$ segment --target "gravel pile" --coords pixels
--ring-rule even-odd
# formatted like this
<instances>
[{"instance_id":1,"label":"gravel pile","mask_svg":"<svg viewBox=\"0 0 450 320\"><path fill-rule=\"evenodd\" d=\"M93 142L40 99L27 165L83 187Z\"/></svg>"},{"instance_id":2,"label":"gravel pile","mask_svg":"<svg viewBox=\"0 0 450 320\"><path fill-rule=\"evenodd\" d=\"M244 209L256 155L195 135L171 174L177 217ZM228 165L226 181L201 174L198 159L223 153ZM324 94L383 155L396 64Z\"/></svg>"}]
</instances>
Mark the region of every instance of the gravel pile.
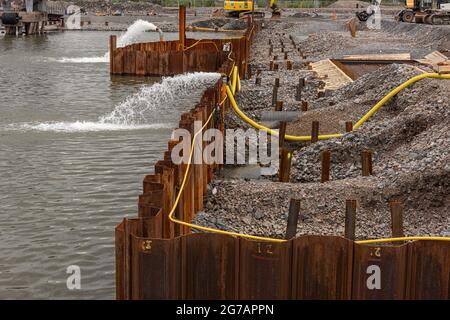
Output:
<instances>
[{"instance_id":1,"label":"gravel pile","mask_svg":"<svg viewBox=\"0 0 450 320\"><path fill-rule=\"evenodd\" d=\"M416 170L420 170L432 164L444 167L443 159L449 155L450 137L444 130L449 124L449 114L450 98L442 93L450 90L450 84L444 80L423 80L400 93L389 103L380 109L371 120L355 131L347 134L341 139L322 141L315 144L306 146L302 149L295 152L293 158L292 181L301 182L317 182L320 178L320 151L329 149L332 153L331 176L333 180L357 177L361 174L360 154L362 150L369 149L374 151L374 169L377 176L390 182L403 171L407 174ZM359 104L353 104L351 99L346 105L355 107L355 114L361 115L373 105L372 100L367 104L368 94L358 98ZM328 108L323 108L316 114L326 116ZM391 73L385 73L386 77Z\"/></svg>"},{"instance_id":2,"label":"gravel pile","mask_svg":"<svg viewBox=\"0 0 450 320\"><path fill-rule=\"evenodd\" d=\"M289 198L298 198L302 200L302 220L298 228L298 234L317 234L342 235L344 226L344 205L346 199L358 199L358 212L357 235L359 239L390 236L390 215L387 201L398 197L403 201L405 210L405 234L410 235L445 235L450 233L449 198L450 178L450 97L441 93L450 91L450 84L442 80L423 80L403 92L371 121L352 133L347 134L341 139L325 141L306 146L294 152L291 184L265 181L217 180L211 185L204 212L196 216L196 223L226 230L266 236L283 237L285 232ZM363 78L336 93L331 99L349 99L347 103L354 106L352 98L360 99L359 105L370 105L373 101L366 92L360 92L366 83L368 88L377 83L381 84L382 89L376 93L376 101L398 83L416 73L413 67L393 65ZM331 182L320 184L320 153L323 149L332 151ZM374 176L361 178L360 152L366 149L374 150ZM397 74L397 79L390 84L382 79L392 78ZM317 108L323 111L328 108Z\"/></svg>"},{"instance_id":3,"label":"gravel pile","mask_svg":"<svg viewBox=\"0 0 450 320\"><path fill-rule=\"evenodd\" d=\"M393 64L363 76L352 83L337 90L328 97L317 99L311 103L307 112L303 113L301 118L297 121L288 124L287 132L296 135L309 135L311 132L311 125L312 121L320 121L320 127L319 133L324 134L341 133L345 131L345 122L348 121L355 123L372 108L375 104L396 87L412 77L421 73L416 69L408 65L403 65ZM395 103L395 99L390 103L377 113L377 117L390 117L392 114L392 110L397 110L402 107Z\"/></svg>"},{"instance_id":4,"label":"gravel pile","mask_svg":"<svg viewBox=\"0 0 450 320\"><path fill-rule=\"evenodd\" d=\"M406 235L438 235L450 236L450 198L450 131L450 80L425 79L407 88L380 109L372 119L353 132L345 134L343 138L315 143L290 145L294 149L290 183L281 183L265 179L254 179L218 178L211 183L203 212L197 215L194 222L198 224L230 231L280 238L284 237L290 198L301 198L301 218L296 234L344 235L345 199L356 199L358 203L356 230L357 239L386 237L391 235L390 222L389 200L400 199L404 207L404 229ZM261 69L261 86L255 86L255 77L248 81L242 81L242 89L237 98L239 106L252 118L259 119L262 110L272 110L272 89L275 76L280 78L279 100L285 101L284 110L300 110L300 103L295 100L295 89L299 77L307 77L307 85L301 97L309 101L309 111L302 114L300 119L288 126L288 134L310 134L311 123L314 119L320 121L320 133L344 132L346 120L355 122L392 89L420 72L412 66L394 64L365 75L352 83L322 98L317 98L317 91L322 83L298 60L293 71L282 69L277 72L268 71L268 39L275 41L282 39L288 51L293 48L288 35L295 35L294 39L320 39L309 46L313 56L331 57L337 52L325 43L341 33L336 31L305 35L309 30L302 31L302 22L296 25L289 22L270 22L259 35L252 48L252 70ZM320 184L320 153L324 150L331 150L331 181ZM361 177L360 151L368 149L373 151L374 176ZM381 30L373 41L376 47L384 41L385 49L394 48L400 34L393 31L394 36ZM232 112L227 112L226 127L249 127ZM347 54L353 49L345 43L336 50ZM362 44L353 38L360 51L370 48L371 43ZM335 43L345 41L345 34L340 34Z\"/></svg>"}]
</instances>

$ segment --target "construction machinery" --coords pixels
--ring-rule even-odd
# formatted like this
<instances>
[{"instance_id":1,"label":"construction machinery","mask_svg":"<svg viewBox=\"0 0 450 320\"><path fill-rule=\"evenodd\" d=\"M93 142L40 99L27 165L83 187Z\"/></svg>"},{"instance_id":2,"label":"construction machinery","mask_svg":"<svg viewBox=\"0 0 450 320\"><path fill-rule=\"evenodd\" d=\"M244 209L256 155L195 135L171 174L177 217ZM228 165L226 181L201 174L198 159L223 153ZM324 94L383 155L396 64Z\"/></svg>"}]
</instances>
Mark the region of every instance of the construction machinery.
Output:
<instances>
[{"instance_id":1,"label":"construction machinery","mask_svg":"<svg viewBox=\"0 0 450 320\"><path fill-rule=\"evenodd\" d=\"M372 0L370 5L364 11L356 12L356 14L357 18L361 21L366 21L368 20L370 16L374 15L376 11L375 9L380 6L381 0Z\"/></svg>"},{"instance_id":2,"label":"construction machinery","mask_svg":"<svg viewBox=\"0 0 450 320\"><path fill-rule=\"evenodd\" d=\"M437 25L450 24L450 0L406 0L406 5L404 10L400 11L397 15L396 19L399 21L411 23L423 23Z\"/></svg>"},{"instance_id":3,"label":"construction machinery","mask_svg":"<svg viewBox=\"0 0 450 320\"><path fill-rule=\"evenodd\" d=\"M224 3L224 11L228 16L238 17L242 15L247 15L252 13L258 16L264 17L264 12L256 10L258 9L256 5L254 0L239 1L225 0ZM276 17L280 16L281 12L278 6L278 0L267 0L267 6L272 12L272 17Z\"/></svg>"}]
</instances>

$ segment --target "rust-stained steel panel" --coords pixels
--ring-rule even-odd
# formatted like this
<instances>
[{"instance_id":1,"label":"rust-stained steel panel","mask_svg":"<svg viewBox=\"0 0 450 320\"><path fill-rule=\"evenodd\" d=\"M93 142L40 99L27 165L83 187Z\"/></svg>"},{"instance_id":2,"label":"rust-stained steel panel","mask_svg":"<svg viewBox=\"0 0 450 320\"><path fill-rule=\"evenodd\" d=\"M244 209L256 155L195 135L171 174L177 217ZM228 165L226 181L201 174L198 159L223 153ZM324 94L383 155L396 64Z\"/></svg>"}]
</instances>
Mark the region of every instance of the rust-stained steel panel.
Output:
<instances>
[{"instance_id":1,"label":"rust-stained steel panel","mask_svg":"<svg viewBox=\"0 0 450 320\"><path fill-rule=\"evenodd\" d=\"M138 75L142 76L146 75L146 53L143 51L136 51L136 75Z\"/></svg>"},{"instance_id":2,"label":"rust-stained steel panel","mask_svg":"<svg viewBox=\"0 0 450 320\"><path fill-rule=\"evenodd\" d=\"M352 299L404 299L406 291L406 276L407 254L407 245L395 246L384 246L362 245L354 244L353 282ZM379 267L380 283L380 289L374 287L376 279L372 277L379 271L373 269ZM371 290L367 283L369 279Z\"/></svg>"},{"instance_id":3,"label":"rust-stained steel panel","mask_svg":"<svg viewBox=\"0 0 450 320\"><path fill-rule=\"evenodd\" d=\"M408 244L408 266L407 279L408 281L406 299L450 299L450 242L442 241L416 241Z\"/></svg>"},{"instance_id":4,"label":"rust-stained steel panel","mask_svg":"<svg viewBox=\"0 0 450 320\"><path fill-rule=\"evenodd\" d=\"M175 74L174 75L183 73L183 52L179 51L171 51L169 57L169 62L171 74Z\"/></svg>"},{"instance_id":5,"label":"rust-stained steel panel","mask_svg":"<svg viewBox=\"0 0 450 320\"><path fill-rule=\"evenodd\" d=\"M130 50L132 49L126 49L128 50L124 50L124 57L123 61L124 65L123 69L123 73L129 75L135 75L136 73L136 51Z\"/></svg>"},{"instance_id":6,"label":"rust-stained steel panel","mask_svg":"<svg viewBox=\"0 0 450 320\"><path fill-rule=\"evenodd\" d=\"M213 300L222 299L236 299L237 264L239 245L239 240L233 237L218 234L206 233L198 233L182 237L182 257L183 255L182 270L183 277L182 285L183 299L190 299Z\"/></svg>"},{"instance_id":7,"label":"rust-stained steel panel","mask_svg":"<svg viewBox=\"0 0 450 320\"><path fill-rule=\"evenodd\" d=\"M349 240L341 237L303 236L292 240L293 245L292 296L293 299L349 299L351 291L351 282L353 243Z\"/></svg>"},{"instance_id":8,"label":"rust-stained steel panel","mask_svg":"<svg viewBox=\"0 0 450 320\"><path fill-rule=\"evenodd\" d=\"M193 51L189 50L190 51L185 51L183 55L183 70L184 72L193 71L198 71L198 69L196 66L196 61L197 51Z\"/></svg>"},{"instance_id":9,"label":"rust-stained steel panel","mask_svg":"<svg viewBox=\"0 0 450 320\"><path fill-rule=\"evenodd\" d=\"M116 226L115 231L115 267L116 272L115 276L116 282L116 300L125 300L125 291L124 287L125 283L125 268L124 261L125 257L124 244L124 236L125 238L124 229L124 223L123 221L118 225Z\"/></svg>"},{"instance_id":10,"label":"rust-stained steel panel","mask_svg":"<svg viewBox=\"0 0 450 320\"><path fill-rule=\"evenodd\" d=\"M170 75L174 73L170 70L169 58L170 52L170 51L166 52L163 52L159 54L159 59L158 63L159 65L159 70L158 74L163 75Z\"/></svg>"},{"instance_id":11,"label":"rust-stained steel panel","mask_svg":"<svg viewBox=\"0 0 450 320\"><path fill-rule=\"evenodd\" d=\"M164 185L158 183L158 184L155 185L161 185L161 189L157 189L148 191L138 196L138 216L142 216L149 206L158 207L162 208L164 204L163 203L163 189ZM146 183L146 188L150 185L154 183Z\"/></svg>"},{"instance_id":12,"label":"rust-stained steel panel","mask_svg":"<svg viewBox=\"0 0 450 320\"><path fill-rule=\"evenodd\" d=\"M119 75L123 74L123 62L124 58L123 51L120 47L119 49L114 50L114 56L113 73Z\"/></svg>"},{"instance_id":13,"label":"rust-stained steel panel","mask_svg":"<svg viewBox=\"0 0 450 320\"><path fill-rule=\"evenodd\" d=\"M147 65L146 67L147 75L158 75L159 69L159 52L155 51L149 51L151 52L147 52L147 57L146 59Z\"/></svg>"},{"instance_id":14,"label":"rust-stained steel panel","mask_svg":"<svg viewBox=\"0 0 450 320\"><path fill-rule=\"evenodd\" d=\"M290 298L291 281L291 242L279 243L256 241L244 239L240 239L240 257L239 280L239 299L286 299Z\"/></svg>"},{"instance_id":15,"label":"rust-stained steel panel","mask_svg":"<svg viewBox=\"0 0 450 320\"><path fill-rule=\"evenodd\" d=\"M180 282L181 276L181 263L180 242L179 238L171 240L153 239L143 238L132 236L132 275L131 279L132 285L132 299L149 299L153 300L172 299L180 299L181 286Z\"/></svg>"}]
</instances>

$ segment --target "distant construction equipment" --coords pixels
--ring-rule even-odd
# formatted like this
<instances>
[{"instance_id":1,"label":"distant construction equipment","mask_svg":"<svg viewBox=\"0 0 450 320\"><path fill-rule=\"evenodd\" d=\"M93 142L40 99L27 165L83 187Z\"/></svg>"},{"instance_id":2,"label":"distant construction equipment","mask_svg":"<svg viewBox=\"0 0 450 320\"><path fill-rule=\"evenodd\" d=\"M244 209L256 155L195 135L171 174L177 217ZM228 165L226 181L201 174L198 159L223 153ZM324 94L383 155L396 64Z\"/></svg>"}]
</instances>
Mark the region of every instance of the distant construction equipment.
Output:
<instances>
[{"instance_id":1,"label":"distant construction equipment","mask_svg":"<svg viewBox=\"0 0 450 320\"><path fill-rule=\"evenodd\" d=\"M437 25L450 24L450 0L406 0L406 8L400 12L397 16L397 20L405 22L414 23L423 23Z\"/></svg>"},{"instance_id":2,"label":"distant construction equipment","mask_svg":"<svg viewBox=\"0 0 450 320\"><path fill-rule=\"evenodd\" d=\"M39 34L43 33L45 25L58 23L62 26L64 26L64 6L56 4L48 4L46 0L26 0L20 1L6 0L2 0L3 12L0 17L1 24L5 27L5 31L7 35L17 35L24 34L26 35Z\"/></svg>"}]
</instances>

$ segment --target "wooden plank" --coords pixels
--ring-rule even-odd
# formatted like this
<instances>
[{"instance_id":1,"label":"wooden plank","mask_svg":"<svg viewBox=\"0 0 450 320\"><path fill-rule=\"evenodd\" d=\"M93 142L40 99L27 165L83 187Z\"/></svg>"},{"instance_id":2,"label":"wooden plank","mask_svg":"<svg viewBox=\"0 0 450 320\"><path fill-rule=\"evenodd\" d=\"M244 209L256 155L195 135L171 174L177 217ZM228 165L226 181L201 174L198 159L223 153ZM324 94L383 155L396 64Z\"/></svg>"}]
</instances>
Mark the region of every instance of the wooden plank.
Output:
<instances>
[{"instance_id":1,"label":"wooden plank","mask_svg":"<svg viewBox=\"0 0 450 320\"><path fill-rule=\"evenodd\" d=\"M397 246L384 246L362 245L354 244L353 280L352 299L374 299L378 300L382 299L393 300L404 299L406 291L407 245ZM379 288L376 287L377 283L377 273L379 276Z\"/></svg>"},{"instance_id":2,"label":"wooden plank","mask_svg":"<svg viewBox=\"0 0 450 320\"><path fill-rule=\"evenodd\" d=\"M443 62L448 61L448 57L438 51L434 51L424 57L424 58L430 65L437 64Z\"/></svg>"},{"instance_id":3,"label":"wooden plank","mask_svg":"<svg viewBox=\"0 0 450 320\"><path fill-rule=\"evenodd\" d=\"M239 289L239 298L244 300L253 299L263 300L270 299L289 299L291 286L291 242L279 243L255 241L240 238L240 266Z\"/></svg>"},{"instance_id":4,"label":"wooden plank","mask_svg":"<svg viewBox=\"0 0 450 320\"><path fill-rule=\"evenodd\" d=\"M325 59L327 60L323 60L313 63L311 63L311 67L313 71L317 73L318 77L322 78L325 83L325 90L335 90L354 81L338 67L329 59Z\"/></svg>"},{"instance_id":5,"label":"wooden plank","mask_svg":"<svg viewBox=\"0 0 450 320\"><path fill-rule=\"evenodd\" d=\"M411 60L411 56L410 53L395 53L389 54L385 53L387 54L371 54L349 55L345 55L344 54L343 59L348 60L370 60L389 61L394 61Z\"/></svg>"},{"instance_id":6,"label":"wooden plank","mask_svg":"<svg viewBox=\"0 0 450 320\"><path fill-rule=\"evenodd\" d=\"M351 295L353 244L351 241L341 237L307 236L303 236L293 240L292 284L292 299L350 299Z\"/></svg>"}]
</instances>

